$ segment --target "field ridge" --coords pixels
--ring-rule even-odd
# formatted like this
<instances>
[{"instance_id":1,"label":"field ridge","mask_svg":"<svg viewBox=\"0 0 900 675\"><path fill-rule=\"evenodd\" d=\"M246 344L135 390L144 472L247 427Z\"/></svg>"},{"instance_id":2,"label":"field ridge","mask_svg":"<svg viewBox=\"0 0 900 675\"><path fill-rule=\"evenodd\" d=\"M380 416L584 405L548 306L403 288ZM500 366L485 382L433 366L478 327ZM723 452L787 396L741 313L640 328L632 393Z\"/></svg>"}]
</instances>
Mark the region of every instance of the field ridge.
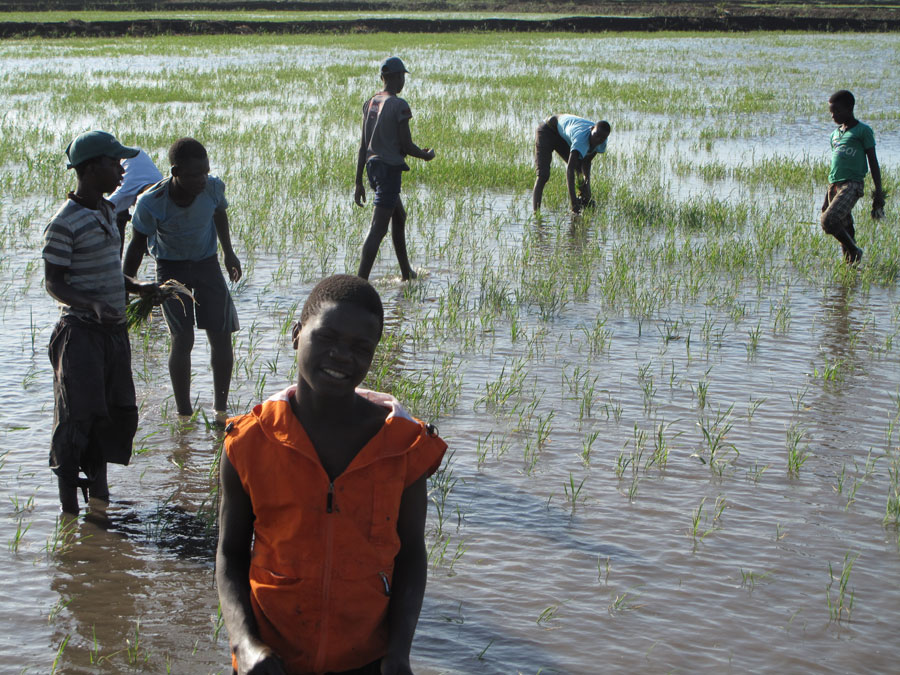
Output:
<instances>
[{"instance_id":1,"label":"field ridge","mask_svg":"<svg viewBox=\"0 0 900 675\"><path fill-rule=\"evenodd\" d=\"M35 36L52 37L101 37L202 34L237 34L270 33L284 34L389 32L402 33L435 33L485 31L512 32L557 32L590 33L630 31L652 32L659 31L715 31L734 32L768 30L787 31L842 32L894 32L900 30L900 18L885 18L829 17L760 15L744 16L725 15L714 17L690 16L566 16L551 19L491 18L431 18L363 17L350 19L274 20L228 19L225 13L222 19L197 19L161 18L82 21L74 18L56 21L0 21L0 38Z\"/></svg>"}]
</instances>

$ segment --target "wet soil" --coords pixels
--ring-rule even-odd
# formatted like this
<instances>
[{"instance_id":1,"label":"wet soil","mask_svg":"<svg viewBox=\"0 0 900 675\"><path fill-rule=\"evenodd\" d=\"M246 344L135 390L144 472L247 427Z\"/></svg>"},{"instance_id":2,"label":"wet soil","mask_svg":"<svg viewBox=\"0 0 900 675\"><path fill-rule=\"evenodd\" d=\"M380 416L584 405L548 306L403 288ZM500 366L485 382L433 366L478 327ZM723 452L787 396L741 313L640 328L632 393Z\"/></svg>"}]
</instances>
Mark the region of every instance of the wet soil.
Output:
<instances>
[{"instance_id":1,"label":"wet soil","mask_svg":"<svg viewBox=\"0 0 900 675\"><path fill-rule=\"evenodd\" d=\"M408 2L389 3L379 2L140 2L108 3L56 2L49 0L43 3L0 2L0 11L47 10L77 11L81 10L110 11L110 20L84 22L75 19L63 22L0 22L0 38L31 36L62 37L101 37L170 34L332 33L503 31L513 32L556 31L583 33L614 31L739 31L769 30L882 32L900 30L900 4L892 2L842 5L757 3L683 2L583 2L553 5L537 2L482 3ZM302 11L410 11L448 11L497 12L496 18L389 18L367 17L335 20L323 19L276 21L165 19L158 18L115 20L115 10L180 11L264 11L279 10ZM566 15L550 19L525 19L502 16L511 12L554 12Z\"/></svg>"}]
</instances>

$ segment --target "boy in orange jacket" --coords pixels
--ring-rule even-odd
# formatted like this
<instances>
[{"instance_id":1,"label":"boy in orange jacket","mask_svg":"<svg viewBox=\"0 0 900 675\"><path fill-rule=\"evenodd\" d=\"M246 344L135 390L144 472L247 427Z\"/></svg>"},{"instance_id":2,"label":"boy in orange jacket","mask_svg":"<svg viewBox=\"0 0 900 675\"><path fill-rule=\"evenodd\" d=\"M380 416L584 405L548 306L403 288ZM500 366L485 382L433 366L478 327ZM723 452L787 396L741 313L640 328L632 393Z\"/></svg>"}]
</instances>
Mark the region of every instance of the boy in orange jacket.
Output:
<instances>
[{"instance_id":1,"label":"boy in orange jacket","mask_svg":"<svg viewBox=\"0 0 900 675\"><path fill-rule=\"evenodd\" d=\"M367 374L383 330L383 308L378 294L367 281L352 275L337 275L321 281L311 293L292 332L298 367L298 382L227 425L220 470L221 496L216 578L221 607L231 643L233 668L239 673L410 673L409 653L424 594L427 563L424 536L427 503L426 480L439 466L447 446L431 427L409 416L392 396L357 388Z\"/></svg>"}]
</instances>

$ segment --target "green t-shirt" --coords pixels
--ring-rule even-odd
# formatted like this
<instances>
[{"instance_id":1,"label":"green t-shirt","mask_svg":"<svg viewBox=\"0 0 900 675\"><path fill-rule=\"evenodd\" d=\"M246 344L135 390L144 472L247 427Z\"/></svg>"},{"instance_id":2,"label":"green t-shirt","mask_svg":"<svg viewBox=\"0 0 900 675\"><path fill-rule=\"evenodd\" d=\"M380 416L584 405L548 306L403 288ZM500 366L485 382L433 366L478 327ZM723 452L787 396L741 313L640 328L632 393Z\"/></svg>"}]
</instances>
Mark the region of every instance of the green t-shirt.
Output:
<instances>
[{"instance_id":1,"label":"green t-shirt","mask_svg":"<svg viewBox=\"0 0 900 675\"><path fill-rule=\"evenodd\" d=\"M829 176L829 183L848 181L863 181L868 170L866 151L875 147L875 141L872 129L861 121L851 128L843 132L840 127L834 130L830 139L832 150L832 158Z\"/></svg>"}]
</instances>

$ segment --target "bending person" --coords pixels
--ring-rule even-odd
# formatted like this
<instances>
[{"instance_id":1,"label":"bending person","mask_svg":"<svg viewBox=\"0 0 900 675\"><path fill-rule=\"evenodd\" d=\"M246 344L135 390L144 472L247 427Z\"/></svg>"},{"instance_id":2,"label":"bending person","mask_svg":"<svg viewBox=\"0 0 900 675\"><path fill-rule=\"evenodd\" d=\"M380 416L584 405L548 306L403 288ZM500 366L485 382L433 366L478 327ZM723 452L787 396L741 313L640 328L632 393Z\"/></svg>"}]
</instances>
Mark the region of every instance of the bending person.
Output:
<instances>
[{"instance_id":1,"label":"bending person","mask_svg":"<svg viewBox=\"0 0 900 675\"><path fill-rule=\"evenodd\" d=\"M549 179L554 150L567 163L566 176L569 199L572 212L579 213L584 206L593 206L593 200L591 196L590 179L591 163L597 154L606 152L607 140L611 130L609 123L604 120L594 123L586 119L567 114L552 115L538 126L535 137L535 165L537 176L533 191L533 211L540 211L544 187ZM576 196L576 180L578 192Z\"/></svg>"}]
</instances>

